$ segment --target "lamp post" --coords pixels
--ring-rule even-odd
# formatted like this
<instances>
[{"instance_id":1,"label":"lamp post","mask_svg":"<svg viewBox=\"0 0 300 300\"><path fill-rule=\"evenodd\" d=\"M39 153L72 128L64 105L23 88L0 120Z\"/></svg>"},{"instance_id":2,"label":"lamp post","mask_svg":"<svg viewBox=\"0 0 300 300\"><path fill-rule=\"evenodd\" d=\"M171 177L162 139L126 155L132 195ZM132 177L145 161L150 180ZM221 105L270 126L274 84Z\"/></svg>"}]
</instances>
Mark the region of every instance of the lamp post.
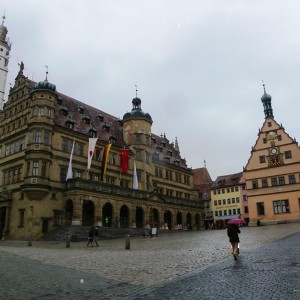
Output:
<instances>
[{"instance_id":1,"label":"lamp post","mask_svg":"<svg viewBox=\"0 0 300 300\"><path fill-rule=\"evenodd\" d=\"M28 240L28 246L32 246L32 231L33 215L33 207L31 204L30 207L29 206L31 212L31 216L30 229L30 234Z\"/></svg>"}]
</instances>

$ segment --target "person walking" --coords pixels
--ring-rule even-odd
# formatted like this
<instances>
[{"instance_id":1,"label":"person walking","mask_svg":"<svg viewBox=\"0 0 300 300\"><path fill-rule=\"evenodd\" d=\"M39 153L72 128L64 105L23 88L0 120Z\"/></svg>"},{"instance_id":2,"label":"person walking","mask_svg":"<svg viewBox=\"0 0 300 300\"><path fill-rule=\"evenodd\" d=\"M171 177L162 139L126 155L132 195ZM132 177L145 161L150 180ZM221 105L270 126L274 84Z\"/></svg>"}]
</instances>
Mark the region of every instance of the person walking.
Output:
<instances>
[{"instance_id":1,"label":"person walking","mask_svg":"<svg viewBox=\"0 0 300 300\"><path fill-rule=\"evenodd\" d=\"M235 260L237 260L237 256L239 252L238 246L240 241L239 238L239 233L241 233L239 228L237 224L229 224L228 223L227 234L229 238L229 242L231 243L232 249L232 254Z\"/></svg>"},{"instance_id":2,"label":"person walking","mask_svg":"<svg viewBox=\"0 0 300 300\"><path fill-rule=\"evenodd\" d=\"M94 227L90 227L92 228L89 230L88 236L88 240L87 247L91 244L93 248L94 234Z\"/></svg>"},{"instance_id":3,"label":"person walking","mask_svg":"<svg viewBox=\"0 0 300 300\"><path fill-rule=\"evenodd\" d=\"M94 229L93 234L93 241L92 245L94 245L94 242L97 247L99 247L99 246L97 241L99 233L99 229L97 225Z\"/></svg>"}]
</instances>

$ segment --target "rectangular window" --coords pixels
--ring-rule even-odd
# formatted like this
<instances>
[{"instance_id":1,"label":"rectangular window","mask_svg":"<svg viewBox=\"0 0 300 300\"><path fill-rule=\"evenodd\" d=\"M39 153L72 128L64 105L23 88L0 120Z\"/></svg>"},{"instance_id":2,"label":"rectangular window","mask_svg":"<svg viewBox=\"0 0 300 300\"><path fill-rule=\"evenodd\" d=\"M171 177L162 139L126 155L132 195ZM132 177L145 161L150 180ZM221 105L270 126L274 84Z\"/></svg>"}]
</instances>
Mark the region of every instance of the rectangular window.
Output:
<instances>
[{"instance_id":1,"label":"rectangular window","mask_svg":"<svg viewBox=\"0 0 300 300\"><path fill-rule=\"evenodd\" d=\"M260 163L265 163L266 162L266 158L264 154L263 156L259 156L259 159Z\"/></svg>"},{"instance_id":2,"label":"rectangular window","mask_svg":"<svg viewBox=\"0 0 300 300\"><path fill-rule=\"evenodd\" d=\"M110 152L108 158L108 163L112 165L115 165L116 161L115 157L115 153Z\"/></svg>"},{"instance_id":3,"label":"rectangular window","mask_svg":"<svg viewBox=\"0 0 300 300\"><path fill-rule=\"evenodd\" d=\"M217 200L214 200L214 205L217 206Z\"/></svg>"},{"instance_id":4,"label":"rectangular window","mask_svg":"<svg viewBox=\"0 0 300 300\"><path fill-rule=\"evenodd\" d=\"M138 160L142 161L142 152L139 150L137 150L136 153L136 160Z\"/></svg>"},{"instance_id":5,"label":"rectangular window","mask_svg":"<svg viewBox=\"0 0 300 300\"><path fill-rule=\"evenodd\" d=\"M215 211L215 215L217 218L218 214L218 211Z\"/></svg>"},{"instance_id":6,"label":"rectangular window","mask_svg":"<svg viewBox=\"0 0 300 300\"><path fill-rule=\"evenodd\" d=\"M25 210L23 209L19 209L19 222L18 227L24 227L24 222Z\"/></svg>"},{"instance_id":7,"label":"rectangular window","mask_svg":"<svg viewBox=\"0 0 300 300\"><path fill-rule=\"evenodd\" d=\"M230 208L228 211L229 216L230 215L232 215L232 210Z\"/></svg>"},{"instance_id":8,"label":"rectangular window","mask_svg":"<svg viewBox=\"0 0 300 300\"><path fill-rule=\"evenodd\" d=\"M290 212L289 207L289 205L288 200L281 200L277 201L273 201L273 204L274 214L279 214L288 213Z\"/></svg>"},{"instance_id":9,"label":"rectangular window","mask_svg":"<svg viewBox=\"0 0 300 300\"><path fill-rule=\"evenodd\" d=\"M225 192L225 189L222 189L222 194L226 193Z\"/></svg>"},{"instance_id":10,"label":"rectangular window","mask_svg":"<svg viewBox=\"0 0 300 300\"><path fill-rule=\"evenodd\" d=\"M227 190L227 193L230 193L230 188L225 189Z\"/></svg>"},{"instance_id":11,"label":"rectangular window","mask_svg":"<svg viewBox=\"0 0 300 300\"><path fill-rule=\"evenodd\" d=\"M289 175L289 183L292 184L296 183L295 176L296 175Z\"/></svg>"},{"instance_id":12,"label":"rectangular window","mask_svg":"<svg viewBox=\"0 0 300 300\"><path fill-rule=\"evenodd\" d=\"M223 212L225 217L227 214L227 210L224 210Z\"/></svg>"},{"instance_id":13,"label":"rectangular window","mask_svg":"<svg viewBox=\"0 0 300 300\"><path fill-rule=\"evenodd\" d=\"M277 186L278 184L277 179L278 178L275 177L271 178L271 185L273 186Z\"/></svg>"},{"instance_id":14,"label":"rectangular window","mask_svg":"<svg viewBox=\"0 0 300 300\"><path fill-rule=\"evenodd\" d=\"M141 139L141 135L136 135L136 139L135 144L141 144L142 143Z\"/></svg>"},{"instance_id":15,"label":"rectangular window","mask_svg":"<svg viewBox=\"0 0 300 300\"><path fill-rule=\"evenodd\" d=\"M222 211L219 211L219 216L222 216Z\"/></svg>"},{"instance_id":16,"label":"rectangular window","mask_svg":"<svg viewBox=\"0 0 300 300\"><path fill-rule=\"evenodd\" d=\"M244 213L249 213L248 208L248 206L244 206Z\"/></svg>"},{"instance_id":17,"label":"rectangular window","mask_svg":"<svg viewBox=\"0 0 300 300\"><path fill-rule=\"evenodd\" d=\"M238 196L236 199L236 203L240 203L240 200Z\"/></svg>"},{"instance_id":18,"label":"rectangular window","mask_svg":"<svg viewBox=\"0 0 300 300\"><path fill-rule=\"evenodd\" d=\"M232 203L235 203L235 198L232 198Z\"/></svg>"},{"instance_id":19,"label":"rectangular window","mask_svg":"<svg viewBox=\"0 0 300 300\"><path fill-rule=\"evenodd\" d=\"M247 201L247 195L243 195L243 201Z\"/></svg>"},{"instance_id":20,"label":"rectangular window","mask_svg":"<svg viewBox=\"0 0 300 300\"><path fill-rule=\"evenodd\" d=\"M263 215L265 214L264 209L264 203L262 202L258 202L257 204L256 202L257 211L257 215Z\"/></svg>"},{"instance_id":21,"label":"rectangular window","mask_svg":"<svg viewBox=\"0 0 300 300\"><path fill-rule=\"evenodd\" d=\"M223 205L226 205L226 199L223 199L222 203L223 201Z\"/></svg>"},{"instance_id":22,"label":"rectangular window","mask_svg":"<svg viewBox=\"0 0 300 300\"><path fill-rule=\"evenodd\" d=\"M44 134L44 143L48 145L50 144L50 135L49 131L45 131Z\"/></svg>"},{"instance_id":23,"label":"rectangular window","mask_svg":"<svg viewBox=\"0 0 300 300\"><path fill-rule=\"evenodd\" d=\"M289 159L292 158L292 154L291 151L285 151L284 153L285 159Z\"/></svg>"},{"instance_id":24,"label":"rectangular window","mask_svg":"<svg viewBox=\"0 0 300 300\"><path fill-rule=\"evenodd\" d=\"M236 215L237 214L236 209L233 209L233 215Z\"/></svg>"},{"instance_id":25,"label":"rectangular window","mask_svg":"<svg viewBox=\"0 0 300 300\"><path fill-rule=\"evenodd\" d=\"M218 200L218 205L222 205L222 204L221 200Z\"/></svg>"},{"instance_id":26,"label":"rectangular window","mask_svg":"<svg viewBox=\"0 0 300 300\"><path fill-rule=\"evenodd\" d=\"M285 180L284 176L280 176L278 179L279 185L285 185Z\"/></svg>"},{"instance_id":27,"label":"rectangular window","mask_svg":"<svg viewBox=\"0 0 300 300\"><path fill-rule=\"evenodd\" d=\"M38 176L39 172L39 162L38 161L34 161L33 163L33 167L32 174L34 176Z\"/></svg>"},{"instance_id":28,"label":"rectangular window","mask_svg":"<svg viewBox=\"0 0 300 300\"><path fill-rule=\"evenodd\" d=\"M60 171L60 181L62 182L66 181L67 169L65 168L61 168Z\"/></svg>"},{"instance_id":29,"label":"rectangular window","mask_svg":"<svg viewBox=\"0 0 300 300\"><path fill-rule=\"evenodd\" d=\"M258 181L257 180L253 180L252 183L253 189L257 189L258 187Z\"/></svg>"},{"instance_id":30,"label":"rectangular window","mask_svg":"<svg viewBox=\"0 0 300 300\"><path fill-rule=\"evenodd\" d=\"M41 131L37 130L35 133L35 143L41 143Z\"/></svg>"},{"instance_id":31,"label":"rectangular window","mask_svg":"<svg viewBox=\"0 0 300 300\"><path fill-rule=\"evenodd\" d=\"M61 150L64 152L70 152L69 149L69 144L68 140L63 139L62 141Z\"/></svg>"},{"instance_id":32,"label":"rectangular window","mask_svg":"<svg viewBox=\"0 0 300 300\"><path fill-rule=\"evenodd\" d=\"M227 199L227 204L231 204L231 200L229 199Z\"/></svg>"},{"instance_id":33,"label":"rectangular window","mask_svg":"<svg viewBox=\"0 0 300 300\"><path fill-rule=\"evenodd\" d=\"M263 180L262 178L262 186L263 188L268 187L268 181L265 177Z\"/></svg>"}]
</instances>

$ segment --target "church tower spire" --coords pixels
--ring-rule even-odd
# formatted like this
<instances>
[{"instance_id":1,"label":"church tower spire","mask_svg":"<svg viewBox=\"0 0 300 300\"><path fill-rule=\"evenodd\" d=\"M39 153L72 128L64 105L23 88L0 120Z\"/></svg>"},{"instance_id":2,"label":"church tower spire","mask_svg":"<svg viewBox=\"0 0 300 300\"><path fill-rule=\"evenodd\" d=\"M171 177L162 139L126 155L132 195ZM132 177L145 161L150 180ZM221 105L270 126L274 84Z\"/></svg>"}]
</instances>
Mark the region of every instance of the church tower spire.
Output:
<instances>
[{"instance_id":1,"label":"church tower spire","mask_svg":"<svg viewBox=\"0 0 300 300\"><path fill-rule=\"evenodd\" d=\"M11 44L6 36L8 31L6 27L4 25L5 17L5 13L2 18L2 23L0 26L0 50L1 48L0 55L0 111L3 110L4 98L6 84L8 69L9 53L11 48Z\"/></svg>"},{"instance_id":2,"label":"church tower spire","mask_svg":"<svg viewBox=\"0 0 300 300\"><path fill-rule=\"evenodd\" d=\"M268 118L274 118L273 113L272 104L271 106L271 101L272 97L268 94L266 93L265 84L263 84L264 92L263 97L262 95L261 100L263 104L265 116L266 120Z\"/></svg>"}]
</instances>

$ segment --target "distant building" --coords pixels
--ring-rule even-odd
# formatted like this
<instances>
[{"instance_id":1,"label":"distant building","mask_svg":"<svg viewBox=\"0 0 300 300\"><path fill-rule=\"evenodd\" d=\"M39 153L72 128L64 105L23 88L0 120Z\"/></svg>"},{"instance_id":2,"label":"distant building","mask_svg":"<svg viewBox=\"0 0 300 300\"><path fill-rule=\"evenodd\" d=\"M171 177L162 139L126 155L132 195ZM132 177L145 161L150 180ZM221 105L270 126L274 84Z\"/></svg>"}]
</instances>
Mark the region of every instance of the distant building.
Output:
<instances>
[{"instance_id":1,"label":"distant building","mask_svg":"<svg viewBox=\"0 0 300 300\"><path fill-rule=\"evenodd\" d=\"M245 194L246 186L243 180L243 172L233 174L220 176L219 175L211 187L211 200L214 223L217 228L224 228L229 220L233 218L239 218L245 219L243 215L243 195Z\"/></svg>"},{"instance_id":2,"label":"distant building","mask_svg":"<svg viewBox=\"0 0 300 300\"><path fill-rule=\"evenodd\" d=\"M213 224L213 214L211 204L211 197L210 190L213 183L213 182L206 167L202 167L204 168L198 168L193 170L194 185L199 195L199 200L203 205L203 213L204 225L207 230L212 222Z\"/></svg>"},{"instance_id":3,"label":"distant building","mask_svg":"<svg viewBox=\"0 0 300 300\"><path fill-rule=\"evenodd\" d=\"M277 123L273 115L273 111L271 103L271 96L267 94L264 86L264 93L261 99L264 108L265 120L258 134L258 138L252 148L251 155L244 170L244 174L246 182L248 198L250 225L256 225L258 220L263 224L274 224L288 222L300 221L300 151L297 140L289 136L282 125Z\"/></svg>"}]
</instances>

